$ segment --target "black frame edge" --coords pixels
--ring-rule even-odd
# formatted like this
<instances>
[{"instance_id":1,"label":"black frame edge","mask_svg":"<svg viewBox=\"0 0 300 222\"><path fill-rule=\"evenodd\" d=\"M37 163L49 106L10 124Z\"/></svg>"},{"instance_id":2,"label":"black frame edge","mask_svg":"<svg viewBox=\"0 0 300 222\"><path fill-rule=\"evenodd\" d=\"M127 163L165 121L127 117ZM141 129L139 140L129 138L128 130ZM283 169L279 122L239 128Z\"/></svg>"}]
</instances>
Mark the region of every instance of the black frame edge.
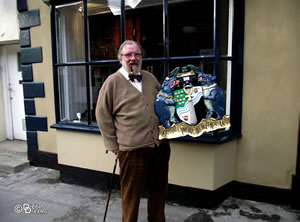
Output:
<instances>
[{"instance_id":1,"label":"black frame edge","mask_svg":"<svg viewBox=\"0 0 300 222\"><path fill-rule=\"evenodd\" d=\"M31 167L32 166L43 167L52 169L59 170L59 168L57 154L53 153L37 151L33 152L31 152L31 158L29 159Z\"/></svg>"},{"instance_id":2,"label":"black frame edge","mask_svg":"<svg viewBox=\"0 0 300 222\"><path fill-rule=\"evenodd\" d=\"M17 0L17 6L18 12L27 11L28 9L28 7L27 0Z\"/></svg>"},{"instance_id":3,"label":"black frame edge","mask_svg":"<svg viewBox=\"0 0 300 222\"><path fill-rule=\"evenodd\" d=\"M94 188L102 190L107 190L109 187L111 178L111 174L103 172L87 169L59 164L59 168L60 172L61 182L70 184L74 184L91 188ZM113 189L120 190L120 182L119 177L120 176L116 175L113 185Z\"/></svg>"},{"instance_id":4,"label":"black frame edge","mask_svg":"<svg viewBox=\"0 0 300 222\"><path fill-rule=\"evenodd\" d=\"M291 191L290 189L286 189L267 186L254 184L250 184L236 181L235 180L232 192L232 196L237 198L251 200L255 201L262 202L279 205L283 205L290 206L291 202Z\"/></svg>"},{"instance_id":5,"label":"black frame edge","mask_svg":"<svg viewBox=\"0 0 300 222\"><path fill-rule=\"evenodd\" d=\"M292 192L292 201L291 206L293 209L297 209L300 210L300 198L299 200L300 194L300 117L299 115L299 119L298 136L298 143L296 161L296 170L295 175L292 175L292 184L291 188Z\"/></svg>"}]
</instances>

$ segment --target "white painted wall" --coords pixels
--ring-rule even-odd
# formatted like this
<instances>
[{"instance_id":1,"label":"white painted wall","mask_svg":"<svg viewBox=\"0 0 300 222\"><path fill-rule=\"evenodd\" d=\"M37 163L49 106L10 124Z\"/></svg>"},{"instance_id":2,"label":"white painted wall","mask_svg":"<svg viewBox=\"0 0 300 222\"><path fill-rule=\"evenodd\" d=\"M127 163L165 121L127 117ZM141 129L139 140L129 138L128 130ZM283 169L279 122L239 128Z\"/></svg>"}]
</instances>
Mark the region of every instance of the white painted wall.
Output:
<instances>
[{"instance_id":1,"label":"white painted wall","mask_svg":"<svg viewBox=\"0 0 300 222\"><path fill-rule=\"evenodd\" d=\"M3 80L7 74L4 65L7 59L1 52L1 45L6 45L19 42L19 26L17 14L17 9L16 0L0 0L0 141L6 140L7 136L5 127L4 106L4 90L7 90L3 86Z\"/></svg>"},{"instance_id":2,"label":"white painted wall","mask_svg":"<svg viewBox=\"0 0 300 222\"><path fill-rule=\"evenodd\" d=\"M2 141L6 139L5 125L4 112L3 94L2 81L3 77L2 75L2 71L0 68L0 141ZM1 56L0 58L1 60Z\"/></svg>"},{"instance_id":3,"label":"white painted wall","mask_svg":"<svg viewBox=\"0 0 300 222\"><path fill-rule=\"evenodd\" d=\"M19 40L19 25L18 21L17 12L16 0L1 0L0 3L0 44L7 44L11 42L15 42Z\"/></svg>"}]
</instances>

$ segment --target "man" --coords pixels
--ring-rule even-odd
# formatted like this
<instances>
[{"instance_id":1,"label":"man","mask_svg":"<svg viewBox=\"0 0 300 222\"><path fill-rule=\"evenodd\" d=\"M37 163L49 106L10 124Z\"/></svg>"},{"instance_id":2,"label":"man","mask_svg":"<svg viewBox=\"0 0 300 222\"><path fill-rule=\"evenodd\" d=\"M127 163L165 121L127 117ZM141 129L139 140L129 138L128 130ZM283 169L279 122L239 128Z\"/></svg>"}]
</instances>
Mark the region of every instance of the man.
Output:
<instances>
[{"instance_id":1,"label":"man","mask_svg":"<svg viewBox=\"0 0 300 222\"><path fill-rule=\"evenodd\" d=\"M104 142L106 150L113 152L119 160L120 172L120 180L122 203L122 222L136 222L138 218L138 213L141 193L145 187L147 188L148 204L148 221L157 222L165 222L165 217L164 212L165 198L167 193L168 179L168 167L170 155L170 148L167 141L162 142L158 140L158 132L159 120L154 111L154 102L160 86L154 75L144 70L141 70L142 62L142 47L136 42L127 40L119 47L118 58L122 66L117 72L110 75L104 83L99 93L96 110L96 117ZM132 78L134 74L136 78Z\"/></svg>"}]
</instances>

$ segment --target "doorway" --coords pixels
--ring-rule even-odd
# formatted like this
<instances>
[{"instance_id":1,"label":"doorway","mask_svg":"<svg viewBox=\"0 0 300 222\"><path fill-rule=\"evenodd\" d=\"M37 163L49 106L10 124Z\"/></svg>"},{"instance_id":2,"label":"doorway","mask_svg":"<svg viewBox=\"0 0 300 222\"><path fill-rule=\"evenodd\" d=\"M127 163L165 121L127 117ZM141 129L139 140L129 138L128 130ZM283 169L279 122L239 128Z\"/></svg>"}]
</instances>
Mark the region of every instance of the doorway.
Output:
<instances>
[{"instance_id":1,"label":"doorway","mask_svg":"<svg viewBox=\"0 0 300 222\"><path fill-rule=\"evenodd\" d=\"M0 48L1 61L2 79L3 88L4 114L6 129L6 135L8 139L13 140L26 140L26 131L25 118L24 101L22 79L22 75L20 61L20 49L19 45L7 45Z\"/></svg>"}]
</instances>

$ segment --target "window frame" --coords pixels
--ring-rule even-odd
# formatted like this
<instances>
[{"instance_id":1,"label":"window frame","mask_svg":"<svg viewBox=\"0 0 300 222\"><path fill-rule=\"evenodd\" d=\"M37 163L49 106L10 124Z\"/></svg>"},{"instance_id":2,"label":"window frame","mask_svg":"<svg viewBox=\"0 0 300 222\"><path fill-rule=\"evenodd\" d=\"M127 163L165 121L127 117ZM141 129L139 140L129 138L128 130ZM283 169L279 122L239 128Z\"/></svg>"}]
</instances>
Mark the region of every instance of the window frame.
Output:
<instances>
[{"instance_id":1,"label":"window frame","mask_svg":"<svg viewBox=\"0 0 300 222\"><path fill-rule=\"evenodd\" d=\"M51 41L52 45L52 56L53 74L55 111L56 123L51 126L51 128L96 133L101 133L97 125L92 123L91 116L90 79L90 66L95 65L119 63L118 59L103 60L93 61L89 60L88 18L87 9L87 0L52 0L50 3ZM169 36L168 27L169 23L168 12L168 0L163 0L163 51L163 57L143 58L143 61L151 62L152 61L159 61L163 63L164 76L168 75L168 63L173 61L194 59L203 60L214 60L214 73L217 77L217 82L219 77L221 61L231 61L231 77L230 100L230 119L231 125L230 129L222 132L215 131L196 138L187 136L175 139L173 140L180 140L219 144L241 137L242 105L243 71L244 37L244 26L245 0L233 0L233 12L234 12L232 32L232 55L223 56L220 51L221 45L221 0L214 0L214 55L202 56L204 55L192 56L183 56L169 57ZM64 4L77 2L81 1L83 5L84 25L84 33L85 61L77 62L69 62L59 63L57 59L57 40L55 6ZM85 66L88 123L73 123L60 121L60 113L58 75L58 69L62 66L80 66ZM120 39L122 43L125 39L125 0L121 0L120 29Z\"/></svg>"}]
</instances>

